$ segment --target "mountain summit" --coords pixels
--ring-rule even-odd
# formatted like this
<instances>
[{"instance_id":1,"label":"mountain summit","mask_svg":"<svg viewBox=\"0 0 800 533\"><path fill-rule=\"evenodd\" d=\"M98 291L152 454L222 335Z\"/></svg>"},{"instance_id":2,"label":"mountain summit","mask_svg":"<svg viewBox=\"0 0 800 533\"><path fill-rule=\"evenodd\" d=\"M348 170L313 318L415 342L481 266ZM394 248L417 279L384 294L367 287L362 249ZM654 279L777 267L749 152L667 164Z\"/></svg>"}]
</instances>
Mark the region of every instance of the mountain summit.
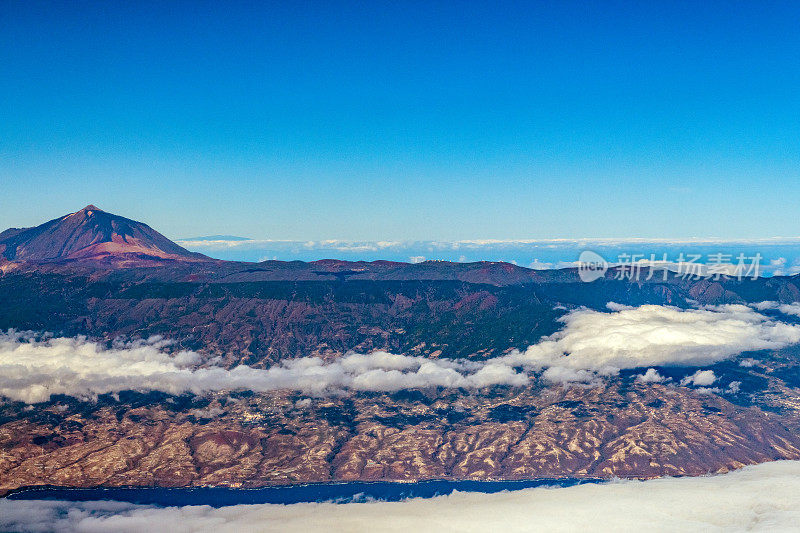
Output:
<instances>
[{"instance_id":1,"label":"mountain summit","mask_svg":"<svg viewBox=\"0 0 800 533\"><path fill-rule=\"evenodd\" d=\"M207 259L203 255L190 252L165 237L145 224L103 211L92 204L80 210L32 228L12 228L0 233L0 257L17 261L50 261L82 259L126 258L188 260Z\"/></svg>"}]
</instances>

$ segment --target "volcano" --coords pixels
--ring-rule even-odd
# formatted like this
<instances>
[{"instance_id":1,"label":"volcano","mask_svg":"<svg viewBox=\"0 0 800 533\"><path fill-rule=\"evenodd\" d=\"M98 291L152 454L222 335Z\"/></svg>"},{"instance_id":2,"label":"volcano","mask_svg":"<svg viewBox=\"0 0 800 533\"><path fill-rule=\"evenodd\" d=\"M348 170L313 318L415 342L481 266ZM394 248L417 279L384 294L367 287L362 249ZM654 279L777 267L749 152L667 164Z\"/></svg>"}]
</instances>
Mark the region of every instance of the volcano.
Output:
<instances>
[{"instance_id":1,"label":"volcano","mask_svg":"<svg viewBox=\"0 0 800 533\"><path fill-rule=\"evenodd\" d=\"M106 212L93 205L89 205L80 210L31 228L12 228L0 233L0 257L10 261L28 261L33 262L90 259L135 259L158 260L184 260L193 261L210 259L201 254L190 252L170 240L144 223Z\"/></svg>"}]
</instances>

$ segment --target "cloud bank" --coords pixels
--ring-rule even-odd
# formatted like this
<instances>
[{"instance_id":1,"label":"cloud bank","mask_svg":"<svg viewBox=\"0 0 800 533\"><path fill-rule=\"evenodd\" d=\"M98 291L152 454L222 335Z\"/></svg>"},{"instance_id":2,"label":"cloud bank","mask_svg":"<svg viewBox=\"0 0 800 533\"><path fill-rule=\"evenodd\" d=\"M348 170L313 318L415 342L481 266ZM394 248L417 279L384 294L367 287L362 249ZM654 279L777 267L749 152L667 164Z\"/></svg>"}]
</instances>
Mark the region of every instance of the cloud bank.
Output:
<instances>
[{"instance_id":1,"label":"cloud bank","mask_svg":"<svg viewBox=\"0 0 800 533\"><path fill-rule=\"evenodd\" d=\"M761 311L768 310L776 310L786 315L796 316L800 316L800 303L783 304L773 301L765 301L751 305L756 309Z\"/></svg>"},{"instance_id":2,"label":"cloud bank","mask_svg":"<svg viewBox=\"0 0 800 533\"><path fill-rule=\"evenodd\" d=\"M800 326L773 320L746 306L734 305L689 309L650 305L633 308L609 303L610 313L579 308L563 316L564 329L525 350L482 361L454 360L398 355L380 351L368 354L351 353L329 362L313 356L287 360L268 369L257 369L244 365L229 369L217 366L200 366L201 357L193 351L169 352L170 344L159 338L107 347L83 338L49 338L14 332L0 334L0 395L28 403L46 401L54 394L88 397L125 390L154 390L173 394L242 389L262 392L280 389L295 389L315 396L349 390L389 392L405 389L432 387L476 389L496 385L523 386L536 376L555 383L581 382L591 383L625 369L665 366L707 366L749 350L774 349L800 342ZM708 386L717 378L711 373L701 373L681 384L693 386ZM654 383L663 379L653 368L639 378L642 383Z\"/></svg>"},{"instance_id":3,"label":"cloud bank","mask_svg":"<svg viewBox=\"0 0 800 533\"><path fill-rule=\"evenodd\" d=\"M647 481L624 481L559 488L539 488L492 494L465 492L428 499L412 499L400 502L331 503L277 505L241 505L218 508L195 506L162 508L114 502L0 501L0 530L30 532L113 532L170 531L174 533L212 531L216 533L278 531L455 531L650 531L795 531L800 517L800 461L780 461L751 466L724 475L692 478L665 478Z\"/></svg>"},{"instance_id":4,"label":"cloud bank","mask_svg":"<svg viewBox=\"0 0 800 533\"><path fill-rule=\"evenodd\" d=\"M781 348L800 341L800 327L772 320L744 305L728 305L691 309L681 309L667 306L645 305L635 308L609 303L610 313L584 309L571 312L561 319L566 324L562 330L521 352L516 352L503 359L512 363L535 369L544 369L544 377L556 381L583 381L598 375L613 375L624 369L658 366L705 366L724 360L744 351Z\"/></svg>"},{"instance_id":5,"label":"cloud bank","mask_svg":"<svg viewBox=\"0 0 800 533\"><path fill-rule=\"evenodd\" d=\"M173 394L242 389L260 392L282 389L296 389L312 394L320 394L347 389L366 391L390 391L426 387L475 388L497 385L525 385L529 378L507 365L443 359L437 360L379 352L368 354L349 354L329 363L313 356L289 360L265 370L242 365L231 369L214 366L197 368L201 356L194 352L182 351L172 354L163 350L169 344L159 338L107 348L84 338L38 338L29 333L10 332L0 335L0 395L28 403L46 401L54 394L88 397L125 390L154 390Z\"/></svg>"},{"instance_id":6,"label":"cloud bank","mask_svg":"<svg viewBox=\"0 0 800 533\"><path fill-rule=\"evenodd\" d=\"M699 256L698 264L709 262L709 254L722 253L730 255L733 260L741 253L748 257L761 253L760 276L789 275L800 272L799 238L775 238L748 240L690 239L611 239L598 238L576 239L531 239L509 240L487 239L444 241L405 240L401 241L359 241L330 239L326 240L302 241L233 238L222 236L207 238L184 239L177 242L186 248L222 259L261 261L270 259L311 261L330 258L359 261L387 260L409 262L419 261L423 258L458 262L493 261L505 261L535 269L553 269L573 267L582 251L591 250L598 253L612 263L617 262L621 254L646 258L663 258L665 253L669 261L677 261L681 254Z\"/></svg>"}]
</instances>

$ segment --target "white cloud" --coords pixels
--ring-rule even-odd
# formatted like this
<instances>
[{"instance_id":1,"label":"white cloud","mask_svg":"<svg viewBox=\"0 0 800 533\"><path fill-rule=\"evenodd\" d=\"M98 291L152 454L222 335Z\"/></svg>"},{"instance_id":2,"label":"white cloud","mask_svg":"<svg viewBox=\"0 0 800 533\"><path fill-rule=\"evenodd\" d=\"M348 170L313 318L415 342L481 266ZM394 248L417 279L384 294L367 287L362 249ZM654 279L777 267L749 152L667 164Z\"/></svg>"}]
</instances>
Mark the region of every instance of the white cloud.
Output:
<instances>
[{"instance_id":1,"label":"white cloud","mask_svg":"<svg viewBox=\"0 0 800 533\"><path fill-rule=\"evenodd\" d=\"M774 276L788 276L800 273L800 266L796 257L790 264L786 257L780 257L775 259L770 260L768 264L763 266L764 272Z\"/></svg>"},{"instance_id":2,"label":"white cloud","mask_svg":"<svg viewBox=\"0 0 800 533\"><path fill-rule=\"evenodd\" d=\"M548 270L553 268L553 262L542 262L538 259L534 259L534 261L529 264L528 268L535 270Z\"/></svg>"},{"instance_id":3,"label":"white cloud","mask_svg":"<svg viewBox=\"0 0 800 533\"><path fill-rule=\"evenodd\" d=\"M0 500L0 529L28 532L68 531L129 533L147 531L195 532L338 531L456 531L460 532L509 531L532 531L565 532L582 530L597 531L795 531L800 518L800 461L779 461L747 467L724 475L687 478L665 478L647 481L620 480L602 484L588 484L564 488L539 488L491 494L466 492L426 499L416 498L399 502L270 504L242 505L213 508L208 506L158 507L106 501L78 502L21 500Z\"/></svg>"},{"instance_id":4,"label":"white cloud","mask_svg":"<svg viewBox=\"0 0 800 533\"><path fill-rule=\"evenodd\" d=\"M545 369L542 374L542 378L548 381L559 383L578 383L595 384L600 382L599 377L596 372L585 369L565 367L563 366L552 366Z\"/></svg>"},{"instance_id":5,"label":"white cloud","mask_svg":"<svg viewBox=\"0 0 800 533\"><path fill-rule=\"evenodd\" d=\"M768 310L777 310L785 315L800 316L800 303L784 304L773 301L762 301L764 302L755 303L750 305L759 311Z\"/></svg>"},{"instance_id":6,"label":"white cloud","mask_svg":"<svg viewBox=\"0 0 800 533\"><path fill-rule=\"evenodd\" d=\"M120 345L107 349L82 337L74 338L35 338L30 335L11 331L6 334L0 334L0 395L30 403L47 400L52 394L65 394L81 396L88 396L127 389L152 389L175 393L183 391L186 385L178 385L189 371L182 369L199 362L199 355L193 352L181 351L170 355L163 350L168 344L158 337L145 341Z\"/></svg>"},{"instance_id":7,"label":"white cloud","mask_svg":"<svg viewBox=\"0 0 800 533\"><path fill-rule=\"evenodd\" d=\"M582 263L579 261L568 261L546 262L542 262L537 259L533 259L535 260L529 264L528 268L535 270L548 270L557 269L576 268L580 267Z\"/></svg>"},{"instance_id":8,"label":"white cloud","mask_svg":"<svg viewBox=\"0 0 800 533\"><path fill-rule=\"evenodd\" d=\"M196 393L219 390L244 389L260 392L281 389L296 389L316 395L345 389L377 391L392 391L433 386L475 388L497 385L523 385L528 382L528 377L503 364L469 362L398 355L382 352L367 354L348 354L329 363L315 357L287 360L266 370L243 365L230 369L214 366L196 368L201 359L195 352L183 351L171 354L163 350L167 344L159 338L107 348L83 338L36 338L28 334L11 332L0 335L0 395L30 403L47 401L53 393L87 397L124 390L155 390L176 394L188 391Z\"/></svg>"},{"instance_id":9,"label":"white cloud","mask_svg":"<svg viewBox=\"0 0 800 533\"><path fill-rule=\"evenodd\" d=\"M507 362L535 369L549 369L545 376L554 376L556 381L570 373L553 371L557 367L595 372L600 375L613 375L624 369L657 366L705 366L727 359L743 351L780 348L800 341L800 327L772 320L744 305L727 305L694 309L681 309L667 306L647 305L634 308L610 303L611 313L582 309L571 312L560 319L566 324L562 330L521 352L513 352L504 358Z\"/></svg>"},{"instance_id":10,"label":"white cloud","mask_svg":"<svg viewBox=\"0 0 800 533\"><path fill-rule=\"evenodd\" d=\"M636 309L636 308L637 307L624 304L620 304L615 302L609 302L606 304L606 308L612 311L618 311Z\"/></svg>"},{"instance_id":11,"label":"white cloud","mask_svg":"<svg viewBox=\"0 0 800 533\"><path fill-rule=\"evenodd\" d=\"M379 351L368 354L351 353L328 362L316 357L291 359L264 370L243 365L228 369L208 363L201 367L199 354L188 351L169 352L169 343L157 337L146 341L105 347L82 338L39 338L15 332L0 335L0 395L30 403L45 401L55 394L89 397L126 390L157 390L172 394L239 389L261 392L279 389L295 389L314 395L350 390L390 392L410 388L439 387L473 389L496 385L526 386L533 373L541 372L541 378L554 383L598 383L602 376L615 375L622 369L662 366L706 366L748 350L775 349L800 341L800 327L772 320L745 306L730 305L697 309L682 309L651 305L632 307L609 304L610 313L579 308L563 316L564 329L523 351L480 362L399 355ZM710 374L699 373L692 383L696 386L705 386ZM638 381L653 382L658 376L651 367Z\"/></svg>"},{"instance_id":12,"label":"white cloud","mask_svg":"<svg viewBox=\"0 0 800 533\"><path fill-rule=\"evenodd\" d=\"M335 250L345 252L368 252L389 249L406 247L414 243L401 241L353 241L334 239L329 239L314 241L299 241L276 239L206 239L200 240L190 239L176 240L179 245L196 250L215 251L227 249L257 250L266 247L270 248L291 249L300 247L310 249Z\"/></svg>"},{"instance_id":13,"label":"white cloud","mask_svg":"<svg viewBox=\"0 0 800 533\"><path fill-rule=\"evenodd\" d=\"M657 370L653 368L649 368L645 373L637 376L636 381L643 383L659 383L663 382L668 379L661 375Z\"/></svg>"},{"instance_id":14,"label":"white cloud","mask_svg":"<svg viewBox=\"0 0 800 533\"><path fill-rule=\"evenodd\" d=\"M708 386L714 383L717 378L712 370L698 370L697 372L681 380L681 385L690 385L702 387Z\"/></svg>"}]
</instances>

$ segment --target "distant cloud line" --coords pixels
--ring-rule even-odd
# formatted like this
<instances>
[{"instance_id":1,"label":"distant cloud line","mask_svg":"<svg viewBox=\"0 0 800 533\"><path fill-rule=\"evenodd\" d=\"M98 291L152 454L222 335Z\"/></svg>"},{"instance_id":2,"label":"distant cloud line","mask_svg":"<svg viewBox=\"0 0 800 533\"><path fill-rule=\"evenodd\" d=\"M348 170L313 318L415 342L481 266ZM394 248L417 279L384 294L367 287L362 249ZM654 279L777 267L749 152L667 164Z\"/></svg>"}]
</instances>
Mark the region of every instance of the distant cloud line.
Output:
<instances>
[{"instance_id":1,"label":"distant cloud line","mask_svg":"<svg viewBox=\"0 0 800 533\"><path fill-rule=\"evenodd\" d=\"M464 248L536 246L548 247L601 246L616 246L629 244L642 245L650 244L675 246L684 245L800 245L800 237L778 237L751 239L736 239L732 240L708 238L670 239L629 238L521 239L470 239L449 241L433 240L364 241L337 239L309 240L271 239L255 239L231 236L224 238L217 238L209 237L180 239L175 241L182 245L213 248L218 247L250 247L274 244L312 248L366 249L375 250L392 248L427 247L434 249L459 249Z\"/></svg>"},{"instance_id":2,"label":"distant cloud line","mask_svg":"<svg viewBox=\"0 0 800 533\"><path fill-rule=\"evenodd\" d=\"M668 254L666 262L677 261L682 253L703 252L697 263L705 263L707 255L715 253L728 253L734 257L743 252L748 258L761 253L760 271L764 276L800 274L800 237L741 240L701 239L552 239L425 241L352 241L335 239L302 241L262 239L249 239L227 236L219 239L211 237L179 240L179 244L191 250L223 259L248 261L337 259L370 261L381 259L417 263L427 260L442 260L456 262L503 261L538 270L574 267L581 252L588 250L598 252L610 263L616 263L618 256L626 254L664 262L664 253Z\"/></svg>"}]
</instances>

